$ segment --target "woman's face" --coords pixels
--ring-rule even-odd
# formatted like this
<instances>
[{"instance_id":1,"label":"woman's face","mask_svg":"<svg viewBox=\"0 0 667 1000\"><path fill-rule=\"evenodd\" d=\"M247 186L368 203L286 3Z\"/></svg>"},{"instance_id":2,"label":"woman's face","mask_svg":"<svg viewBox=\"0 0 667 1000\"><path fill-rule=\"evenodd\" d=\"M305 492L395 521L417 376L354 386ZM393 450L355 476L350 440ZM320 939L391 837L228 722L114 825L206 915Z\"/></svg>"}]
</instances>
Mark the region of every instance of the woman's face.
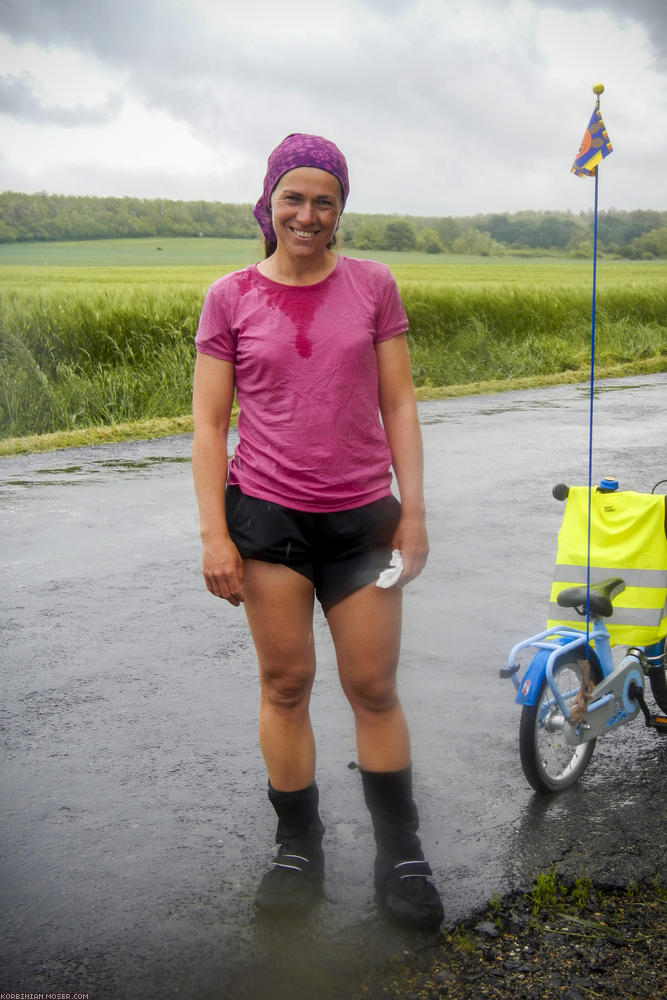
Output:
<instances>
[{"instance_id":1,"label":"woman's face","mask_svg":"<svg viewBox=\"0 0 667 1000\"><path fill-rule=\"evenodd\" d=\"M292 255L300 257L322 254L334 237L342 209L342 198L339 182L332 174L318 168L308 167L299 167L283 175L276 186L271 197L272 219L279 247Z\"/></svg>"}]
</instances>

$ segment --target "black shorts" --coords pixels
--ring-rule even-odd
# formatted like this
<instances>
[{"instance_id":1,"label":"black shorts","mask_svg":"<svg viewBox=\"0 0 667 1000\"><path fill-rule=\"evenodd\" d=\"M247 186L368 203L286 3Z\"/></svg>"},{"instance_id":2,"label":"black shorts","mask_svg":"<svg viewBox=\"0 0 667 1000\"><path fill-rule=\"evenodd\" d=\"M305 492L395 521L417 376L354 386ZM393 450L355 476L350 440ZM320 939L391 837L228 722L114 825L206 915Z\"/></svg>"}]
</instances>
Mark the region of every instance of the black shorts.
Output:
<instances>
[{"instance_id":1,"label":"black shorts","mask_svg":"<svg viewBox=\"0 0 667 1000\"><path fill-rule=\"evenodd\" d=\"M229 532L243 559L253 559L285 565L306 577L314 584L316 594L325 613L336 603L356 590L377 579L381 571L390 564L393 536L401 514L400 502L392 495L354 509L325 513L302 512L243 494L237 486L228 486L226 492L226 513Z\"/></svg>"}]
</instances>

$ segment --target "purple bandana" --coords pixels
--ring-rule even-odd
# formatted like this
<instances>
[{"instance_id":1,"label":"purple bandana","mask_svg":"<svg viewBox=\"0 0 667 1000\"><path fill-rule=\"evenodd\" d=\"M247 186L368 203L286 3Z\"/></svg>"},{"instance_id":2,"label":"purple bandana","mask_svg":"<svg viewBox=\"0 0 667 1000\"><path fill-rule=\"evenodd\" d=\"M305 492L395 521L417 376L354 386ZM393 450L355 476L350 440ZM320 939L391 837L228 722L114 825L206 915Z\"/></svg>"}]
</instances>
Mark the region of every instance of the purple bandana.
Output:
<instances>
[{"instance_id":1,"label":"purple bandana","mask_svg":"<svg viewBox=\"0 0 667 1000\"><path fill-rule=\"evenodd\" d=\"M273 243L276 239L272 224L272 217L270 199L275 186L284 174L298 167L314 167L327 171L338 179L341 187L344 207L349 193L349 184L347 166L344 156L335 144L319 136L295 133L287 136L269 156L262 194L254 208L253 213L265 237Z\"/></svg>"}]
</instances>

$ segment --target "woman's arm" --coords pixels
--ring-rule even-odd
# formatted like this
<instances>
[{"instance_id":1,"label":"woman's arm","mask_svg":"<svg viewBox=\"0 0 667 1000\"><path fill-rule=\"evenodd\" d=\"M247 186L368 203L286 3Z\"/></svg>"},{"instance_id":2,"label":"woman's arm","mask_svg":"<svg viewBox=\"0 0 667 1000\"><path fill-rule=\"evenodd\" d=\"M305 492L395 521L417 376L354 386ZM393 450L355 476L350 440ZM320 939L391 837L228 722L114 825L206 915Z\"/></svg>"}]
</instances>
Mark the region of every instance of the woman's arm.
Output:
<instances>
[{"instance_id":1,"label":"woman's arm","mask_svg":"<svg viewBox=\"0 0 667 1000\"><path fill-rule=\"evenodd\" d=\"M404 569L399 582L402 586L418 575L425 565L429 551L425 520L425 508L423 490L423 450L406 337L401 335L380 342L376 346L379 380L379 394L380 410L391 454L402 506L402 515L393 540L393 547L402 551Z\"/></svg>"},{"instance_id":2,"label":"woman's arm","mask_svg":"<svg viewBox=\"0 0 667 1000\"><path fill-rule=\"evenodd\" d=\"M193 477L199 510L200 527L203 549L202 569L208 591L237 607L243 599L243 567L241 557L228 532L226 520L224 495L227 471L227 441L234 391L234 368L232 363L199 353L196 358L193 395L194 434L192 456Z\"/></svg>"}]
</instances>

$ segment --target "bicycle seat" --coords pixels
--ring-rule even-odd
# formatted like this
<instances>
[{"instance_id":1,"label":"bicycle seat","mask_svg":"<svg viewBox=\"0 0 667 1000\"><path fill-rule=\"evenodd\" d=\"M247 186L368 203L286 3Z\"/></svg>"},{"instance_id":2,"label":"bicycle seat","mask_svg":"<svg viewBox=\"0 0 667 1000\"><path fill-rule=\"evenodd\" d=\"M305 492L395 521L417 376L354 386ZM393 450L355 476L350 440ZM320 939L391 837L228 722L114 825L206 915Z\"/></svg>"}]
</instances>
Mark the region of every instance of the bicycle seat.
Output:
<instances>
[{"instance_id":1,"label":"bicycle seat","mask_svg":"<svg viewBox=\"0 0 667 1000\"><path fill-rule=\"evenodd\" d=\"M590 586L590 614L595 617L611 617L613 613L612 600L625 589L625 582L620 578L610 578ZM582 616L586 616L587 593L586 586L563 589L557 596L557 604L562 607L574 608Z\"/></svg>"}]
</instances>

